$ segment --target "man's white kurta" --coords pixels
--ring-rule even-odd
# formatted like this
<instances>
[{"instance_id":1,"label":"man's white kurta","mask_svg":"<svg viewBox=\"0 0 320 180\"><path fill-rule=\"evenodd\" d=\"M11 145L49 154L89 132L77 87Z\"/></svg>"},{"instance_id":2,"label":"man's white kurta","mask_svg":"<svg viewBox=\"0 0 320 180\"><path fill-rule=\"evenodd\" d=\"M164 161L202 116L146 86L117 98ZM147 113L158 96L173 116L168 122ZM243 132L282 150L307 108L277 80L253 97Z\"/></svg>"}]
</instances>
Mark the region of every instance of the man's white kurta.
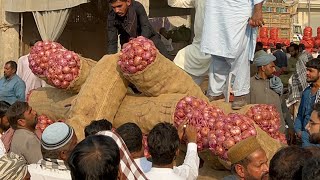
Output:
<instances>
[{"instance_id":1,"label":"man's white kurta","mask_svg":"<svg viewBox=\"0 0 320 180\"><path fill-rule=\"evenodd\" d=\"M174 60L174 63L178 66L183 69L190 74L197 76L202 76L206 75L210 65L211 61L211 55L200 52L200 46L202 35L203 22L204 18L205 4L206 0L168 0L168 4L172 7L189 8L195 8L194 32L195 35L192 43L179 51Z\"/></svg>"}]
</instances>

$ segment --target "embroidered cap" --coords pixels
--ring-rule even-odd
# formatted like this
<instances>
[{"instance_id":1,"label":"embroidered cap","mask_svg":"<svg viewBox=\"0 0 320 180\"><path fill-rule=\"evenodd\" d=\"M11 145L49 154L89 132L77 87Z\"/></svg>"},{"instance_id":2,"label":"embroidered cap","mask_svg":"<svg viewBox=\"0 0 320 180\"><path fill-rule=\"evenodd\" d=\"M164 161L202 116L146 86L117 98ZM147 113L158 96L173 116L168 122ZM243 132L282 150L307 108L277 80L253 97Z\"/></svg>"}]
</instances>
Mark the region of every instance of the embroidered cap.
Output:
<instances>
[{"instance_id":1,"label":"embroidered cap","mask_svg":"<svg viewBox=\"0 0 320 180\"><path fill-rule=\"evenodd\" d=\"M43 148L47 150L53 150L58 149L62 147L68 143L72 138L74 133L74 131L72 127L64 123L60 122L56 122L48 126L44 131L41 138L41 143Z\"/></svg>"},{"instance_id":2,"label":"embroidered cap","mask_svg":"<svg viewBox=\"0 0 320 180\"><path fill-rule=\"evenodd\" d=\"M267 65L272 62L276 60L276 57L275 56L271 54L267 54L266 52L263 52L261 53L254 58L254 63L257 67Z\"/></svg>"}]
</instances>

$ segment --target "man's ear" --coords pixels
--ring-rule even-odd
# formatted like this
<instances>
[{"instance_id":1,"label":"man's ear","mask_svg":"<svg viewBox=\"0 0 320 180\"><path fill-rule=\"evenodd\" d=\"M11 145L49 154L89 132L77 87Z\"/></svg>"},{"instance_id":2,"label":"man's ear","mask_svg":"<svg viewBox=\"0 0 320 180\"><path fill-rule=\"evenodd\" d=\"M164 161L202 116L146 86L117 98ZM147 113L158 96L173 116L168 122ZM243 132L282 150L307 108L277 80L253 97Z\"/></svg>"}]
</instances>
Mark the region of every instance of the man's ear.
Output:
<instances>
[{"instance_id":1,"label":"man's ear","mask_svg":"<svg viewBox=\"0 0 320 180\"><path fill-rule=\"evenodd\" d=\"M127 5L130 6L132 2L132 0L127 0Z\"/></svg>"},{"instance_id":2,"label":"man's ear","mask_svg":"<svg viewBox=\"0 0 320 180\"><path fill-rule=\"evenodd\" d=\"M67 159L67 151L63 150L59 152L59 158L64 161L68 160Z\"/></svg>"},{"instance_id":3,"label":"man's ear","mask_svg":"<svg viewBox=\"0 0 320 180\"><path fill-rule=\"evenodd\" d=\"M236 164L235 166L235 170L237 174L240 178L244 178L245 176L245 170L244 166L240 165L241 164Z\"/></svg>"},{"instance_id":4,"label":"man's ear","mask_svg":"<svg viewBox=\"0 0 320 180\"><path fill-rule=\"evenodd\" d=\"M26 120L24 119L18 119L17 122L17 126L25 127L26 125Z\"/></svg>"},{"instance_id":5,"label":"man's ear","mask_svg":"<svg viewBox=\"0 0 320 180\"><path fill-rule=\"evenodd\" d=\"M265 72L266 66L261 66L261 70L264 72Z\"/></svg>"}]
</instances>

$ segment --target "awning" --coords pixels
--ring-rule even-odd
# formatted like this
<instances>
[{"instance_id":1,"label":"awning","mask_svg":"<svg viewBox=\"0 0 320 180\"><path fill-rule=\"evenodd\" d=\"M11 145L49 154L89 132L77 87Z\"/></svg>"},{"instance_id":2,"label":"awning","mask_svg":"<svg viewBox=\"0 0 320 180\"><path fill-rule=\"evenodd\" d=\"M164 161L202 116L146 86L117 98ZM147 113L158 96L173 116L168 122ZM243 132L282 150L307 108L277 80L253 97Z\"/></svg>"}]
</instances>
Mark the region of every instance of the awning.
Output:
<instances>
[{"instance_id":1,"label":"awning","mask_svg":"<svg viewBox=\"0 0 320 180\"><path fill-rule=\"evenodd\" d=\"M57 10L75 7L81 4L90 2L90 0L3 0L4 9L5 11L14 12L22 12L41 11L48 11Z\"/></svg>"}]
</instances>

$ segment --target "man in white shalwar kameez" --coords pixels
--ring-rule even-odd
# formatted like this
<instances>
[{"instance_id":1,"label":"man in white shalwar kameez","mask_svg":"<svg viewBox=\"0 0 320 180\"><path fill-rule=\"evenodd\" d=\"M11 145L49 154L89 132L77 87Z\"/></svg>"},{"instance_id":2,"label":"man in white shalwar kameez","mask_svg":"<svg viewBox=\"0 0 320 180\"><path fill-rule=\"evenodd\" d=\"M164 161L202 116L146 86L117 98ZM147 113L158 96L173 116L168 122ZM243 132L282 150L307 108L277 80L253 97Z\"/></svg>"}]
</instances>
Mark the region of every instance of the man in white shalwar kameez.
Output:
<instances>
[{"instance_id":1,"label":"man in white shalwar kameez","mask_svg":"<svg viewBox=\"0 0 320 180\"><path fill-rule=\"evenodd\" d=\"M46 85L45 81L44 81L39 78L33 73L29 67L29 63L28 58L29 54L23 56L18 59L17 66L17 75L24 81L26 85L25 96L26 97L30 90L36 89L40 87L45 87ZM34 42L30 43L30 49L34 44L35 42L33 43Z\"/></svg>"},{"instance_id":2,"label":"man in white shalwar kameez","mask_svg":"<svg viewBox=\"0 0 320 180\"><path fill-rule=\"evenodd\" d=\"M257 27L263 25L262 10L262 6L263 0L207 0L206 4L202 39L201 44L201 51L212 55L212 62L209 69L209 88L208 95L215 97L222 97L227 95L227 87L229 83L227 80L230 73L231 77L232 89L235 97L231 107L234 109L241 109L246 103L244 96L249 93L250 85L250 60L253 61L257 32Z\"/></svg>"},{"instance_id":3,"label":"man in white shalwar kameez","mask_svg":"<svg viewBox=\"0 0 320 180\"><path fill-rule=\"evenodd\" d=\"M200 52L200 46L202 35L203 22L204 18L204 14L205 4L206 0L168 0L168 5L172 7L187 8L195 8L194 32L195 36L194 36L192 44L189 45L179 51L174 59L174 63L185 71L190 74L194 81L199 85L201 84L204 79L204 77L208 74L208 70L211 62L211 55Z\"/></svg>"}]
</instances>

